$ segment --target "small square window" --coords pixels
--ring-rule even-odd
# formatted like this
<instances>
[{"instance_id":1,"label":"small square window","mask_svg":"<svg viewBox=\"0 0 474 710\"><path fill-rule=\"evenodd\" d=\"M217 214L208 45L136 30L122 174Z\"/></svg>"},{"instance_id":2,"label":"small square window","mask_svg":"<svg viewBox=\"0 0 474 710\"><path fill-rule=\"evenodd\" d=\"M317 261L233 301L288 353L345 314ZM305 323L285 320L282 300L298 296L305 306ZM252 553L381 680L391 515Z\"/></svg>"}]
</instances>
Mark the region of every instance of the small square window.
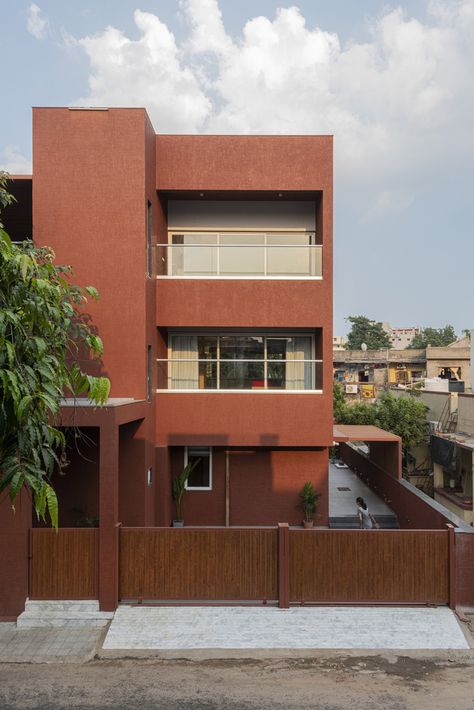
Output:
<instances>
[{"instance_id":1,"label":"small square window","mask_svg":"<svg viewBox=\"0 0 474 710\"><path fill-rule=\"evenodd\" d=\"M184 454L184 465L186 466L188 463L198 461L189 478L186 484L187 490L212 490L212 447L186 447Z\"/></svg>"}]
</instances>

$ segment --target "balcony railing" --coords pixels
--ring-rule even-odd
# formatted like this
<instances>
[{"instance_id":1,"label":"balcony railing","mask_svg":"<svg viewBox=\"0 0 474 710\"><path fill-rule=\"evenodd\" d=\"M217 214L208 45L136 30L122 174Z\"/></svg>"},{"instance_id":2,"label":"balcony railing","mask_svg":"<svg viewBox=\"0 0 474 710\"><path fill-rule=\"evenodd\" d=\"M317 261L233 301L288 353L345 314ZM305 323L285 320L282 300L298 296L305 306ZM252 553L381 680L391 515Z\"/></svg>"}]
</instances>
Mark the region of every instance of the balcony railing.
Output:
<instances>
[{"instance_id":1,"label":"balcony railing","mask_svg":"<svg viewBox=\"0 0 474 710\"><path fill-rule=\"evenodd\" d=\"M230 391L275 392L279 391L292 392L322 392L322 360L308 359L267 360L255 359L214 359L178 358L166 359L157 359L158 369L157 386L159 390L198 391Z\"/></svg>"},{"instance_id":2,"label":"balcony railing","mask_svg":"<svg viewBox=\"0 0 474 710\"><path fill-rule=\"evenodd\" d=\"M173 234L169 244L157 244L158 254L158 265L162 264L161 275L184 278L234 277L251 278L322 278L322 246L314 244L314 233L277 234L265 233L242 234L225 232L227 233L199 233Z\"/></svg>"}]
</instances>

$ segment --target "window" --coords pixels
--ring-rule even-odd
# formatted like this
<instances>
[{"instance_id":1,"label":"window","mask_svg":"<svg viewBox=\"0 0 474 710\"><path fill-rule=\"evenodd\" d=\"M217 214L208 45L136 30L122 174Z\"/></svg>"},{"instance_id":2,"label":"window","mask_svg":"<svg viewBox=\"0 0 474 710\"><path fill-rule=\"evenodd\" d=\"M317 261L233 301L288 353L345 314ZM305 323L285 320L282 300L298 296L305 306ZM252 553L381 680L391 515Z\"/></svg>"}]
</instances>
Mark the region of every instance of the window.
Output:
<instances>
[{"instance_id":1,"label":"window","mask_svg":"<svg viewBox=\"0 0 474 710\"><path fill-rule=\"evenodd\" d=\"M153 225L152 203L149 200L147 203L147 275L152 278L153 272L153 247L152 243Z\"/></svg>"},{"instance_id":2,"label":"window","mask_svg":"<svg viewBox=\"0 0 474 710\"><path fill-rule=\"evenodd\" d=\"M186 490L212 490L212 447L185 447L184 454L184 466L191 462L198 462L194 468L190 476L187 481L186 486Z\"/></svg>"},{"instance_id":3,"label":"window","mask_svg":"<svg viewBox=\"0 0 474 710\"><path fill-rule=\"evenodd\" d=\"M301 335L275 336L230 334L222 335L207 335L181 334L170 336L170 358L168 362L168 388L182 390L269 390L312 390L321 388L322 361L313 359L314 344L312 335Z\"/></svg>"},{"instance_id":4,"label":"window","mask_svg":"<svg viewBox=\"0 0 474 710\"><path fill-rule=\"evenodd\" d=\"M153 365L152 350L152 346L148 344L147 349L147 397L148 401L152 401L153 383Z\"/></svg>"}]
</instances>

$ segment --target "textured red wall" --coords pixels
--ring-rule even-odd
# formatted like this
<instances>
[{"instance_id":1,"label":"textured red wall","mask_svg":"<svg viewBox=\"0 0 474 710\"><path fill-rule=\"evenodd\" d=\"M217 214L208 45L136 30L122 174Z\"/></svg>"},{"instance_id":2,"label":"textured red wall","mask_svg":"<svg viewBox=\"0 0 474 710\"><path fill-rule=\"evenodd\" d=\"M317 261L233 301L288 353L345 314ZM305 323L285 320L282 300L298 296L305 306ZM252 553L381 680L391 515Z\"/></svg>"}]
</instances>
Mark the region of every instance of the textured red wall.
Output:
<instances>
[{"instance_id":1,"label":"textured red wall","mask_svg":"<svg viewBox=\"0 0 474 710\"><path fill-rule=\"evenodd\" d=\"M156 442L161 445L191 445L195 444L221 446L332 446L332 422L327 414L332 414L332 393L327 385L324 394L251 394L202 392L198 394L165 392L156 395Z\"/></svg>"},{"instance_id":2,"label":"textured red wall","mask_svg":"<svg viewBox=\"0 0 474 710\"><path fill-rule=\"evenodd\" d=\"M333 136L292 136L180 135L156 135L157 149L156 180L157 190L258 190L281 191L332 189L333 163Z\"/></svg>"},{"instance_id":3,"label":"textured red wall","mask_svg":"<svg viewBox=\"0 0 474 710\"><path fill-rule=\"evenodd\" d=\"M25 601L28 595L28 531L31 525L31 503L28 495L24 490L15 501L15 513L13 512L11 502L6 492L0 495L0 620L14 620L24 609Z\"/></svg>"},{"instance_id":4,"label":"textured red wall","mask_svg":"<svg viewBox=\"0 0 474 710\"><path fill-rule=\"evenodd\" d=\"M55 250L58 262L73 265L75 281L83 285L91 284L97 287L101 295L99 304L89 303L87 309L104 342L104 370L112 381L112 396L146 398L146 351L147 337L145 299L146 275L146 113L141 109L112 109L105 111L95 111L41 108L33 110L33 220L34 238L37 244L48 244ZM152 164L148 171L150 184L154 167L154 156L150 154L153 144L147 152L147 158Z\"/></svg>"},{"instance_id":5,"label":"textured red wall","mask_svg":"<svg viewBox=\"0 0 474 710\"><path fill-rule=\"evenodd\" d=\"M405 529L445 529L450 520L408 490L392 475L384 470L351 447L340 443L340 458L351 466L378 496L385 500L398 517L400 528Z\"/></svg>"},{"instance_id":6,"label":"textured red wall","mask_svg":"<svg viewBox=\"0 0 474 710\"><path fill-rule=\"evenodd\" d=\"M456 533L455 540L457 577L456 592L456 601L458 606L474 608L474 532L472 533Z\"/></svg>"},{"instance_id":7,"label":"textured red wall","mask_svg":"<svg viewBox=\"0 0 474 710\"><path fill-rule=\"evenodd\" d=\"M244 525L275 525L279 522L287 522L293 525L300 525L304 515L298 506L299 500L298 494L305 482L311 479L321 496L318 505L319 516L315 524L327 525L328 507L328 494L327 481L328 459L327 449L311 450L258 449L254 450L232 450L229 454L230 488L230 524L235 526ZM213 491L188 491L184 498L183 511L186 525L225 525L225 449L214 448L213 453ZM171 467L173 477L182 471L184 461L183 448L172 448Z\"/></svg>"},{"instance_id":8,"label":"textured red wall","mask_svg":"<svg viewBox=\"0 0 474 710\"><path fill-rule=\"evenodd\" d=\"M395 478L400 480L402 477L402 468L401 447L401 443L396 442L392 443L388 442L370 442L370 458L375 464L381 467Z\"/></svg>"}]
</instances>

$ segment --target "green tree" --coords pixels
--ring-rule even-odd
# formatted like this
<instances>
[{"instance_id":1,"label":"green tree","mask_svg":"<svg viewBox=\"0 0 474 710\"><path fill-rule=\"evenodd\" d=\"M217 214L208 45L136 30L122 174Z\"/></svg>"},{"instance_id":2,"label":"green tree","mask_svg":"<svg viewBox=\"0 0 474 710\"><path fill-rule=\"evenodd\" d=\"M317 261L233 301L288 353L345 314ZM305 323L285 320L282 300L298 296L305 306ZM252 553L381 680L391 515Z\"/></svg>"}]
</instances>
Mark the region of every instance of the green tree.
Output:
<instances>
[{"instance_id":1,"label":"green tree","mask_svg":"<svg viewBox=\"0 0 474 710\"><path fill-rule=\"evenodd\" d=\"M77 364L78 349L85 348L93 358L101 358L102 340L92 332L80 310L89 298L98 299L98 292L92 287L81 288L70 283L71 267L54 265L54 252L46 247L36 247L31 241L16 246L0 226L0 492L7 488L12 504L23 486L29 490L38 516L45 521L47 513L54 527L58 525L58 502L50 479L54 471L60 471L65 465L65 436L58 426L61 401L65 393L87 396L96 404L105 404L111 384L107 378L87 375ZM8 175L0 172L0 208L13 202L7 190Z\"/></svg>"},{"instance_id":2,"label":"green tree","mask_svg":"<svg viewBox=\"0 0 474 710\"><path fill-rule=\"evenodd\" d=\"M351 325L351 329L349 333L345 347L350 350L360 350L364 342L369 350L388 348L392 347L389 335L382 327L382 323L371 320L364 316L350 316L346 319Z\"/></svg>"},{"instance_id":3,"label":"green tree","mask_svg":"<svg viewBox=\"0 0 474 710\"><path fill-rule=\"evenodd\" d=\"M415 397L411 396L394 397L390 392L384 392L375 405L375 417L374 424L402 438L402 447L406 456L413 447L418 446L427 441L429 428L426 416L428 409L422 401Z\"/></svg>"},{"instance_id":4,"label":"green tree","mask_svg":"<svg viewBox=\"0 0 474 710\"><path fill-rule=\"evenodd\" d=\"M412 349L423 349L430 345L434 347L441 347L449 345L456 340L456 336L455 331L452 325L447 325L442 328L437 329L429 327L422 329L421 333L416 334L409 346Z\"/></svg>"},{"instance_id":5,"label":"green tree","mask_svg":"<svg viewBox=\"0 0 474 710\"><path fill-rule=\"evenodd\" d=\"M390 392L386 392L374 403L358 402L354 404L348 404L345 400L341 386L335 383L334 390L334 415L336 423L358 425L374 425L401 437L403 449L406 455L411 448L426 442L428 437L428 425L426 417L427 407L417 397L410 395L406 397L395 398Z\"/></svg>"}]
</instances>

